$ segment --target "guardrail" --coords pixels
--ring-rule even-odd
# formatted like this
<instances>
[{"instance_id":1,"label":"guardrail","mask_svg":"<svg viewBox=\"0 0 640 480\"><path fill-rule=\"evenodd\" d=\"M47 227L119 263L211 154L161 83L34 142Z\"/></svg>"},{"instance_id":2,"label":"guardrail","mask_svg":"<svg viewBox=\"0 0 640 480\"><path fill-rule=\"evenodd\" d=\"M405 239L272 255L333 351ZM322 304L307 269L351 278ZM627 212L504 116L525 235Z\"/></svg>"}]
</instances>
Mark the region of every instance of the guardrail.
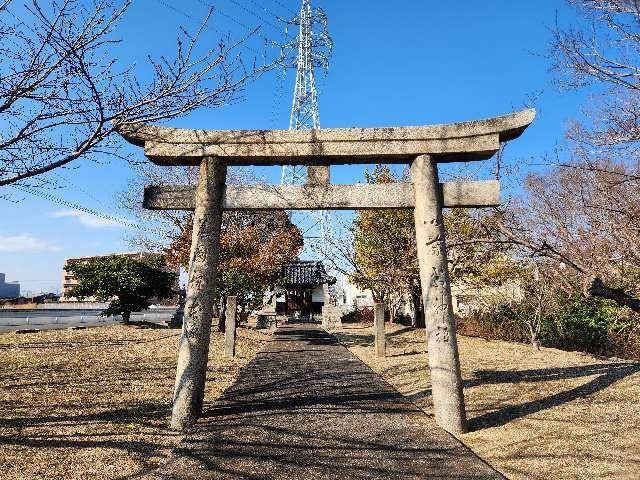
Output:
<instances>
[{"instance_id":1,"label":"guardrail","mask_svg":"<svg viewBox=\"0 0 640 480\"><path fill-rule=\"evenodd\" d=\"M78 326L83 326L88 327L115 324L122 321L121 316L103 317L97 315L65 315L51 316L33 315L9 317L0 317L0 332L7 332L25 329L36 329L41 330L67 328ZM170 320L176 311L171 310L160 312L146 312L132 313L131 318L132 321L144 321L153 323L157 323Z\"/></svg>"}]
</instances>

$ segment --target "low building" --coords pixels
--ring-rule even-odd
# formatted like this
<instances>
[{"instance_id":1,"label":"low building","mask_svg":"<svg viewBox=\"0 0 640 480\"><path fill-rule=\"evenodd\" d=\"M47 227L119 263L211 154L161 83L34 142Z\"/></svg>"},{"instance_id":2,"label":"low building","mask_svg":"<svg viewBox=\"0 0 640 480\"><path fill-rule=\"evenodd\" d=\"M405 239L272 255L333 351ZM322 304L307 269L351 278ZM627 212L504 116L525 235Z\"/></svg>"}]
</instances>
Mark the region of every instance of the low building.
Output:
<instances>
[{"instance_id":1,"label":"low building","mask_svg":"<svg viewBox=\"0 0 640 480\"><path fill-rule=\"evenodd\" d=\"M469 285L460 283L452 285L452 300L454 313L463 317L471 312L483 309L490 305L502 304L516 302L521 302L524 298L524 293L520 283L516 281L512 281L500 285L488 286Z\"/></svg>"},{"instance_id":2,"label":"low building","mask_svg":"<svg viewBox=\"0 0 640 480\"><path fill-rule=\"evenodd\" d=\"M7 299L11 299L20 297L20 284L17 282L5 282L6 276L4 273L0 273L0 298Z\"/></svg>"},{"instance_id":3,"label":"low building","mask_svg":"<svg viewBox=\"0 0 640 480\"><path fill-rule=\"evenodd\" d=\"M342 285L342 297L340 300L340 304L348 308L358 309L367 308L367 307L372 308L375 304L371 291L368 289L361 289L349 281L348 277L344 277Z\"/></svg>"},{"instance_id":4,"label":"low building","mask_svg":"<svg viewBox=\"0 0 640 480\"><path fill-rule=\"evenodd\" d=\"M132 257L140 260L147 258L158 256L159 254L139 252L126 252L124 253L115 253L93 256L73 257L65 259L62 274L62 291L60 299L60 302L78 302L78 299L69 295L70 290L79 283L77 279L73 273L66 270L66 269L70 264L82 262L87 262L94 259L115 255ZM87 297L81 300L84 302L95 302L99 300L93 297L92 297ZM176 281L175 290L178 291L178 279L176 274ZM176 267L175 271L171 269L167 269L178 275L178 270ZM173 301L169 303L176 303Z\"/></svg>"},{"instance_id":5,"label":"low building","mask_svg":"<svg viewBox=\"0 0 640 480\"><path fill-rule=\"evenodd\" d=\"M464 316L475 310L479 310L490 304L516 302L522 301L524 295L519 282L508 282L501 285L493 286L483 286L460 283L452 284L451 288L453 312L457 315ZM370 290L364 290L350 283L346 277L342 286L342 295L339 303L349 310L353 310L373 307L375 303ZM396 314L408 316L412 316L414 308L409 295L405 293L398 298Z\"/></svg>"},{"instance_id":6,"label":"low building","mask_svg":"<svg viewBox=\"0 0 640 480\"><path fill-rule=\"evenodd\" d=\"M276 297L276 314L285 316L312 317L323 314L323 307L328 306L330 302L329 286L336 284L336 278L328 275L321 261L295 261L285 265L282 269L279 281L279 293Z\"/></svg>"}]
</instances>

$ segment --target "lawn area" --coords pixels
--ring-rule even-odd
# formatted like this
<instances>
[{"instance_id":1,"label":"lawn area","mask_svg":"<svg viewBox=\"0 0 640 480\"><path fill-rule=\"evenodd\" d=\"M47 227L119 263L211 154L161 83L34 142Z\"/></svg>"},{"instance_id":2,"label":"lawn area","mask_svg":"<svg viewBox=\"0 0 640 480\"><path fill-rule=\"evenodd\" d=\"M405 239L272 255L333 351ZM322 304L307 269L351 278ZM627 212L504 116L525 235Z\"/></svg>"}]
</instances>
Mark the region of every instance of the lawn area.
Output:
<instances>
[{"instance_id":1,"label":"lawn area","mask_svg":"<svg viewBox=\"0 0 640 480\"><path fill-rule=\"evenodd\" d=\"M0 479L107 479L130 478L144 473L161 464L182 437L167 428L176 366L177 345L180 331L168 329L145 329L118 325L84 330L63 330L26 334L0 334L2 365L0 372ZM213 332L205 401L210 402L219 396L232 382L240 370L255 354L267 339L269 334L246 328L238 328L237 358L223 359L223 334Z\"/></svg>"},{"instance_id":2,"label":"lawn area","mask_svg":"<svg viewBox=\"0 0 640 480\"><path fill-rule=\"evenodd\" d=\"M472 431L458 438L510 479L554 479L595 478L640 479L640 363L600 358L579 353L543 348L539 351L527 345L459 336L460 356L464 380L466 405ZM424 330L414 330L398 325L387 325L387 358L375 358L372 327L363 325L347 325L343 329L332 332L356 355L428 414L432 414L429 377Z\"/></svg>"}]
</instances>

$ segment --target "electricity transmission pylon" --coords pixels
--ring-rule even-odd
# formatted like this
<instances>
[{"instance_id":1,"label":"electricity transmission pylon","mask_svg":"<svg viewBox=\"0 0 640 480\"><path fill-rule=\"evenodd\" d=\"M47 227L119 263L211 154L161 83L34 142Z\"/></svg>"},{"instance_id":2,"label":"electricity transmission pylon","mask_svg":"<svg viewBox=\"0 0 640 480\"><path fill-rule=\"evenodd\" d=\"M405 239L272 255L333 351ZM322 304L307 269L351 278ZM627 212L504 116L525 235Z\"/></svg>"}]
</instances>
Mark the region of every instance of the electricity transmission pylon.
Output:
<instances>
[{"instance_id":1,"label":"electricity transmission pylon","mask_svg":"<svg viewBox=\"0 0 640 480\"><path fill-rule=\"evenodd\" d=\"M285 47L298 52L294 63L296 70L296 80L289 126L289 130L319 129L320 125L315 70L321 68L328 72L329 60L333 44L327 29L327 16L321 8L312 8L310 0L303 0L300 12L289 24L299 26L299 33L295 41ZM323 244L330 232L330 216L328 211L318 211L306 216L312 225L305 232L306 237L319 238ZM282 184L300 184L307 182L307 167L301 166L283 166L281 180ZM326 246L321 247L326 251Z\"/></svg>"}]
</instances>

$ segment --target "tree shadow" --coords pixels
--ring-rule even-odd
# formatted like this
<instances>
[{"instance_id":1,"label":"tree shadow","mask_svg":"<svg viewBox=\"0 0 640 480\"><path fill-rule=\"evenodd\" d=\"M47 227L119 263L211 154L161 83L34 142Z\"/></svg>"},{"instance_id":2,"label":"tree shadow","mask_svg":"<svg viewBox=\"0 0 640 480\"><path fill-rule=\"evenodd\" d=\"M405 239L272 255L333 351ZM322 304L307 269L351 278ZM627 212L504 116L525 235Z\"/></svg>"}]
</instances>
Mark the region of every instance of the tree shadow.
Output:
<instances>
[{"instance_id":1,"label":"tree shadow","mask_svg":"<svg viewBox=\"0 0 640 480\"><path fill-rule=\"evenodd\" d=\"M610 386L621 379L640 372L640 363L621 362L619 363L609 363L561 368L538 369L515 371L504 371L482 370L474 373L475 378L464 382L465 388L489 384L515 384L529 382L551 381L597 375L597 377L582 385L543 398L505 407L493 412L489 412L472 419L469 425L471 431L500 426L519 418L564 404L596 393Z\"/></svg>"},{"instance_id":2,"label":"tree shadow","mask_svg":"<svg viewBox=\"0 0 640 480\"><path fill-rule=\"evenodd\" d=\"M201 478L267 479L272 478L368 479L379 478L503 478L450 435L435 425L433 421L324 331L303 328L293 329L284 328L276 332L275 339L247 365L235 383L205 412L203 417L175 451L174 457L155 473L157 478L189 478L193 471Z\"/></svg>"},{"instance_id":3,"label":"tree shadow","mask_svg":"<svg viewBox=\"0 0 640 480\"><path fill-rule=\"evenodd\" d=\"M172 442L168 441L168 437L180 437L166 426L164 421L170 412L170 404L149 402L115 409L109 404L103 406L110 409L99 412L90 413L51 415L42 415L37 417L13 416L6 415L12 410L3 408L0 417L0 423L4 431L14 431L8 435L0 434L0 448L20 447L42 450L71 449L78 452L100 449L112 449L120 451L124 455L134 459L137 473L119 478L134 478L149 472L157 468L157 464L148 461L161 450L171 448ZM132 425L145 431L144 435L132 436L129 431ZM87 406L79 404L76 409L80 411ZM21 405L12 405L13 410ZM112 461L118 462L116 455ZM72 404L65 407L72 408ZM150 428L154 433L149 433ZM91 476L91 471L86 472Z\"/></svg>"}]
</instances>

